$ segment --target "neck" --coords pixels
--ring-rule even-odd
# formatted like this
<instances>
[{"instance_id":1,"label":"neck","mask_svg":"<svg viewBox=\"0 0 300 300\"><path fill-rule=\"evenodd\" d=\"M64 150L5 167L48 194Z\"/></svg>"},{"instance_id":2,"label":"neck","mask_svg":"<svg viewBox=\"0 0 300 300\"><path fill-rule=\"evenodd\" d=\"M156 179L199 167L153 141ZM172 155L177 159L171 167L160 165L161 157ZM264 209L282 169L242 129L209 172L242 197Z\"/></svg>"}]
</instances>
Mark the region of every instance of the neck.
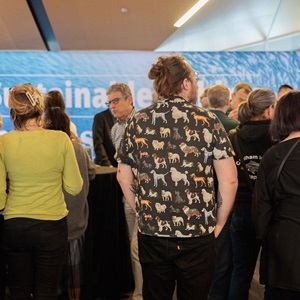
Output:
<instances>
[{"instance_id":1,"label":"neck","mask_svg":"<svg viewBox=\"0 0 300 300\"><path fill-rule=\"evenodd\" d=\"M41 126L39 119L32 119L28 120L22 127L21 130L24 131L25 131L42 130L43 128Z\"/></svg>"},{"instance_id":2,"label":"neck","mask_svg":"<svg viewBox=\"0 0 300 300\"><path fill-rule=\"evenodd\" d=\"M228 106L223 106L225 107L211 107L210 109L215 110L222 111L220 112L226 113L226 112L228 108Z\"/></svg>"},{"instance_id":3,"label":"neck","mask_svg":"<svg viewBox=\"0 0 300 300\"><path fill-rule=\"evenodd\" d=\"M300 131L293 131L295 132L291 132L290 135L284 140L287 140L295 138L299 138L300 136Z\"/></svg>"}]
</instances>

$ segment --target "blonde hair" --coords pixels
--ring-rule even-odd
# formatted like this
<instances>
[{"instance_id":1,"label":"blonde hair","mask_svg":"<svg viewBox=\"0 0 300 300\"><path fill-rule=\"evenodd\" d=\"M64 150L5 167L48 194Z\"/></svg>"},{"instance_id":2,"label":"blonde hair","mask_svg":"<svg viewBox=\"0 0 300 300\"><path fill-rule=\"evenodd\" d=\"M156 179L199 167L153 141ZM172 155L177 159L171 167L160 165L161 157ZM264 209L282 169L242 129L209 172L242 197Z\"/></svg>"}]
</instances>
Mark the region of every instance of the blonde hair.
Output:
<instances>
[{"instance_id":1,"label":"blonde hair","mask_svg":"<svg viewBox=\"0 0 300 300\"><path fill-rule=\"evenodd\" d=\"M43 111L43 98L41 92L30 84L21 84L23 85L18 85L11 88L9 94L8 105L10 109L10 115L15 128L16 129L21 129L26 123L30 119L37 119L38 122L40 122Z\"/></svg>"},{"instance_id":2,"label":"blonde hair","mask_svg":"<svg viewBox=\"0 0 300 300\"><path fill-rule=\"evenodd\" d=\"M247 95L248 94L252 91L252 90L251 86L247 83L244 82L240 82L236 84L234 88L233 93L236 94L239 90L244 89Z\"/></svg>"},{"instance_id":3,"label":"blonde hair","mask_svg":"<svg viewBox=\"0 0 300 300\"><path fill-rule=\"evenodd\" d=\"M227 105L228 105L230 97L230 93L228 88L224 85L222 84L218 84L213 86L208 89L207 95L209 102L210 106L213 108L221 108Z\"/></svg>"},{"instance_id":4,"label":"blonde hair","mask_svg":"<svg viewBox=\"0 0 300 300\"><path fill-rule=\"evenodd\" d=\"M265 88L259 88L254 90L249 94L248 99L247 101L241 103L238 108L238 118L241 123L244 123L250 120L255 117L263 115L266 109L272 105L274 105L276 101L276 97L274 93L270 90Z\"/></svg>"}]
</instances>

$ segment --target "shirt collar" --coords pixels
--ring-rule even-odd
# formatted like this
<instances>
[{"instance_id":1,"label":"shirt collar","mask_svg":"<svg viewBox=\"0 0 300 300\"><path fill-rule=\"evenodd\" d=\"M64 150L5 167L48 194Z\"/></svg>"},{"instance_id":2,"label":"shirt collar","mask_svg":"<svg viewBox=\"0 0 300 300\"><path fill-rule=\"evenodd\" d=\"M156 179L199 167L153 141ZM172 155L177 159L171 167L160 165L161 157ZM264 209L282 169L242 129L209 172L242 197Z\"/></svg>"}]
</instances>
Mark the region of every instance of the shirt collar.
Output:
<instances>
[{"instance_id":1,"label":"shirt collar","mask_svg":"<svg viewBox=\"0 0 300 300\"><path fill-rule=\"evenodd\" d=\"M122 120L117 119L117 122L120 124L124 124L128 122L134 115L137 111L138 113L138 111L134 106L132 110L130 113L127 117L125 122L120 121Z\"/></svg>"}]
</instances>

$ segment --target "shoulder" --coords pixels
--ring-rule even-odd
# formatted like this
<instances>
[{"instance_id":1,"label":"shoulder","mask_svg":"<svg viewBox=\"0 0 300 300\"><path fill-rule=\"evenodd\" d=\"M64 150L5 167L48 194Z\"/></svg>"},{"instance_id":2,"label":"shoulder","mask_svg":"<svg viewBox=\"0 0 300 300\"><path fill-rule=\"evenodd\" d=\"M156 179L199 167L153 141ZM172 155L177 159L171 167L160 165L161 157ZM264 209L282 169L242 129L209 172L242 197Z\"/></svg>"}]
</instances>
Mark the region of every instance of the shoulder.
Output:
<instances>
[{"instance_id":1,"label":"shoulder","mask_svg":"<svg viewBox=\"0 0 300 300\"><path fill-rule=\"evenodd\" d=\"M46 130L48 129L44 130L44 134L48 136L50 138L69 139L68 140L70 139L68 135L64 132L59 130Z\"/></svg>"},{"instance_id":2,"label":"shoulder","mask_svg":"<svg viewBox=\"0 0 300 300\"><path fill-rule=\"evenodd\" d=\"M110 117L112 118L111 114L109 110L104 110L104 111L97 113L94 117L94 119L99 119L97 120L102 119L108 119L106 118Z\"/></svg>"},{"instance_id":3,"label":"shoulder","mask_svg":"<svg viewBox=\"0 0 300 300\"><path fill-rule=\"evenodd\" d=\"M88 155L84 147L80 144L76 142L72 141L72 142L74 149L77 160L81 157L83 157L88 156Z\"/></svg>"}]
</instances>

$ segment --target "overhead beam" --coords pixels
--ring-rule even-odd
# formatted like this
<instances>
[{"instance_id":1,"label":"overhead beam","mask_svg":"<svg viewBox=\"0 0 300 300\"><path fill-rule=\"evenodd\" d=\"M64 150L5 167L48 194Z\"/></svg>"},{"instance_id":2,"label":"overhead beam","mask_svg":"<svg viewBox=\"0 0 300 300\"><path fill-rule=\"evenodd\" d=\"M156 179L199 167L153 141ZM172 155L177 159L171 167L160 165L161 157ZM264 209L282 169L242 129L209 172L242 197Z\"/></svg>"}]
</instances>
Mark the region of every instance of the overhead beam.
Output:
<instances>
[{"instance_id":1,"label":"overhead beam","mask_svg":"<svg viewBox=\"0 0 300 300\"><path fill-rule=\"evenodd\" d=\"M42 38L46 48L49 51L61 51L60 46L57 40L53 30L47 14L44 6L42 0L27 0L27 2L34 19Z\"/></svg>"}]
</instances>

